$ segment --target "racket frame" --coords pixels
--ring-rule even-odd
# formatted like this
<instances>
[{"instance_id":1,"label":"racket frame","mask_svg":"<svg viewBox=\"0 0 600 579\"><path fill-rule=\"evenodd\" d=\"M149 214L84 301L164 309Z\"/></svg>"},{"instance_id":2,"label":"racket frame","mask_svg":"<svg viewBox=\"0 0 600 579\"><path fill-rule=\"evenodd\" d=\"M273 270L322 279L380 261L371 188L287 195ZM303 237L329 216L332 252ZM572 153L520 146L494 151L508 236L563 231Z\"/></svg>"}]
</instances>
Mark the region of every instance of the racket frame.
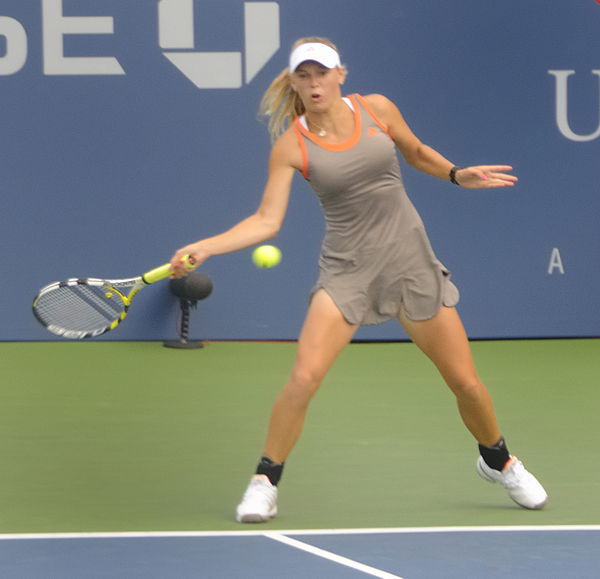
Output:
<instances>
[{"instance_id":1,"label":"racket frame","mask_svg":"<svg viewBox=\"0 0 600 579\"><path fill-rule=\"evenodd\" d=\"M74 339L83 339L96 337L114 329L124 320L128 312L130 304L137 293L146 286L168 277L171 273L171 267L168 263L151 270L142 275L131 278L117 279L87 278L72 278L59 282L53 282L41 288L33 302L32 307L33 313L37 320L49 331L62 337ZM103 327L87 331L70 329L45 321L37 311L38 300L46 294L63 287L71 287L79 285L84 285L102 288L107 293L112 292L119 296L123 303L123 310L117 318ZM194 260L186 255L185 260L189 269L193 268ZM126 295L123 290L130 288Z\"/></svg>"}]
</instances>

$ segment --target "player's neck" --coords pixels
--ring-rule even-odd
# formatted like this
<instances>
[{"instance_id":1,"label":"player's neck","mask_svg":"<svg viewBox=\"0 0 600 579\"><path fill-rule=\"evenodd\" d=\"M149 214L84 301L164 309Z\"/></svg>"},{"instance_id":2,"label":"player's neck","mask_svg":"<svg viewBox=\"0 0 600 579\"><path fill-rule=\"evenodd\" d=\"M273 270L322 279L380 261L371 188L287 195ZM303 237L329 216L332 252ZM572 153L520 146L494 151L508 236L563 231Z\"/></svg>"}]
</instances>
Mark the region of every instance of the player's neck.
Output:
<instances>
[{"instance_id":1,"label":"player's neck","mask_svg":"<svg viewBox=\"0 0 600 579\"><path fill-rule=\"evenodd\" d=\"M344 101L340 97L327 111L307 111L305 117L310 131L322 138L338 138L343 137L354 128L354 115L352 111Z\"/></svg>"}]
</instances>

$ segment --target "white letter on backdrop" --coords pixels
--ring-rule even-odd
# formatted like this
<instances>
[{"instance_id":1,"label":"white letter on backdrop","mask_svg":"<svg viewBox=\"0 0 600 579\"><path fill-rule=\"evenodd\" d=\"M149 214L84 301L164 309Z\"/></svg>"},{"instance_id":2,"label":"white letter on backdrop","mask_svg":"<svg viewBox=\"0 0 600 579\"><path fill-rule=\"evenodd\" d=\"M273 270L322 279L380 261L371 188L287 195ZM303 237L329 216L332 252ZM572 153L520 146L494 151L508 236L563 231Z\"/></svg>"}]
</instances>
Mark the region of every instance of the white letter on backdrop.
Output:
<instances>
[{"instance_id":1,"label":"white letter on backdrop","mask_svg":"<svg viewBox=\"0 0 600 579\"><path fill-rule=\"evenodd\" d=\"M114 34L114 28L113 17L64 17L62 9L62 0L43 0L42 6L43 26L44 71L45 75L121 75L126 74L115 57L64 57L63 36L71 34Z\"/></svg>"},{"instance_id":2,"label":"white letter on backdrop","mask_svg":"<svg viewBox=\"0 0 600 579\"><path fill-rule=\"evenodd\" d=\"M12 18L4 16L0 16L0 36L5 36L6 46L5 56L0 57L0 76L11 75L21 70L25 64L27 57L27 36L24 27L16 20Z\"/></svg>"},{"instance_id":3,"label":"white letter on backdrop","mask_svg":"<svg viewBox=\"0 0 600 579\"><path fill-rule=\"evenodd\" d=\"M561 275L565 273L560 253L558 248L553 248L548 269L548 274L551 275L553 274L556 268Z\"/></svg>"}]
</instances>

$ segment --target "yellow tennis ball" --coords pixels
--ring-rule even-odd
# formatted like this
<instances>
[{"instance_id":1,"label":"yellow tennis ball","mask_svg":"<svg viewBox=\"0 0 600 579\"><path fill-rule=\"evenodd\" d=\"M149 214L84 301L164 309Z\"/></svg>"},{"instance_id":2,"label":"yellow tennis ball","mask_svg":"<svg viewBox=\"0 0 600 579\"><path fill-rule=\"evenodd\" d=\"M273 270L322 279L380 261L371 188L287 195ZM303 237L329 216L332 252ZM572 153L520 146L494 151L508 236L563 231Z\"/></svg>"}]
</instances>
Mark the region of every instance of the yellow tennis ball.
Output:
<instances>
[{"instance_id":1,"label":"yellow tennis ball","mask_svg":"<svg viewBox=\"0 0 600 579\"><path fill-rule=\"evenodd\" d=\"M260 268L270 268L278 265L281 260L281 252L277 247L270 245L262 245L255 249L252 254L252 260L255 265Z\"/></svg>"}]
</instances>

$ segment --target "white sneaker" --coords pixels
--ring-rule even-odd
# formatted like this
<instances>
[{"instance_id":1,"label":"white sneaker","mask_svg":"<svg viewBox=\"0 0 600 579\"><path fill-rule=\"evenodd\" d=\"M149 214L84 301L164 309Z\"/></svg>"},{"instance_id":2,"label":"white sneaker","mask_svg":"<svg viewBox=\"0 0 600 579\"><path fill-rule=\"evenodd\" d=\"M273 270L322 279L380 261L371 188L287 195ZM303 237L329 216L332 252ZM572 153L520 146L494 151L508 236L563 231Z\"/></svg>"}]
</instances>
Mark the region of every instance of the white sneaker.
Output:
<instances>
[{"instance_id":1,"label":"white sneaker","mask_svg":"<svg viewBox=\"0 0 600 579\"><path fill-rule=\"evenodd\" d=\"M277 498L278 490L276 486L272 485L267 476L262 474L257 474L252 477L243 497L241 503L237 506L236 521L244 523L255 523L264 522L276 516L277 512Z\"/></svg>"},{"instance_id":2,"label":"white sneaker","mask_svg":"<svg viewBox=\"0 0 600 579\"><path fill-rule=\"evenodd\" d=\"M510 498L522 507L529 509L539 509L543 508L547 501L548 495L542 486L534 476L526 470L521 461L512 455L502 471L494 470L486 464L482 457L479 457L477 461L477 471L482 478L490 482L500 482L507 491Z\"/></svg>"}]
</instances>

